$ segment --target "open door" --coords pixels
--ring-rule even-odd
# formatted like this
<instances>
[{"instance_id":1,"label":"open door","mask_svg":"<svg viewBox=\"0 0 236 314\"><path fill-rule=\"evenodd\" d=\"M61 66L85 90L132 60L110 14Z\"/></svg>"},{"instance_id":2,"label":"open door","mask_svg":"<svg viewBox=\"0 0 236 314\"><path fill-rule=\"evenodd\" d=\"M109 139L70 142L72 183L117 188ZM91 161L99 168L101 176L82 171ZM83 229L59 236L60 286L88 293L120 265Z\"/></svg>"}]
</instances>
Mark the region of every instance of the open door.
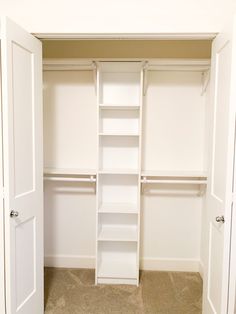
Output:
<instances>
[{"instance_id":1,"label":"open door","mask_svg":"<svg viewBox=\"0 0 236 314\"><path fill-rule=\"evenodd\" d=\"M4 186L5 230L6 300L7 314L43 314L43 187L42 126L42 63L41 42L7 19L3 19L1 23L2 41L2 92L3 126Z\"/></svg>"},{"instance_id":2,"label":"open door","mask_svg":"<svg viewBox=\"0 0 236 314\"><path fill-rule=\"evenodd\" d=\"M218 35L213 42L211 74L211 97L212 119L212 124L210 164L209 182L207 196L208 226L208 265L205 275L203 313L208 314L214 313L217 314L233 314L228 312L228 298L230 245L233 183L234 150L235 130L236 90L236 31L235 24L231 23L225 31Z\"/></svg>"}]
</instances>

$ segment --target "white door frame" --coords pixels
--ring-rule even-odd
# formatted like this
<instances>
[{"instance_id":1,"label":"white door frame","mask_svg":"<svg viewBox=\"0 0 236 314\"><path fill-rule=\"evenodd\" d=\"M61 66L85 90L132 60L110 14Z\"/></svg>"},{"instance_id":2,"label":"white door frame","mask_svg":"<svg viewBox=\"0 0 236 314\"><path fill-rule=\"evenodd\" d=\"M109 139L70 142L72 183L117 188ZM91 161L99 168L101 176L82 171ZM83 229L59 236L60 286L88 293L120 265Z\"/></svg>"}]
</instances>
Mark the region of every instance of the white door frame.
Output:
<instances>
[{"instance_id":1,"label":"white door frame","mask_svg":"<svg viewBox=\"0 0 236 314\"><path fill-rule=\"evenodd\" d=\"M127 40L167 40L212 40L216 37L217 33L109 33L52 33L33 33L33 35L40 39L57 40L69 40L67 39L74 40L72 39L81 40L100 40L109 39L118 40L122 39Z\"/></svg>"},{"instance_id":2,"label":"white door frame","mask_svg":"<svg viewBox=\"0 0 236 314\"><path fill-rule=\"evenodd\" d=\"M50 40L86 40L95 40L110 39L117 40L121 39L128 40L151 40L149 39L156 40L212 40L216 37L217 33L189 33L167 34L155 33L151 34L146 33L142 34L114 34L84 33L79 34L47 33L36 33L35 36L41 39ZM234 210L234 214L232 217L231 225L235 227L231 231L231 260L229 272L229 284L228 297L229 313L231 314L233 309L236 314L236 309L234 309L236 298L236 289L235 285L236 271L236 152L235 155L235 177L234 175L235 185L234 191L235 195Z\"/></svg>"},{"instance_id":3,"label":"white door frame","mask_svg":"<svg viewBox=\"0 0 236 314\"><path fill-rule=\"evenodd\" d=\"M235 136L234 167L233 189L233 203L232 210L231 231L231 237L230 252L230 256L229 277L229 286L228 307L228 312L231 313L236 313L236 132L235 132ZM235 129L236 131L236 120L235 122Z\"/></svg>"},{"instance_id":4,"label":"white door frame","mask_svg":"<svg viewBox=\"0 0 236 314\"><path fill-rule=\"evenodd\" d=\"M5 314L5 305L6 307L5 300L5 270L4 263L5 265L4 237L5 237L4 230L4 200L3 179L3 154L2 145L3 141L2 136L2 106L1 85L1 63L0 65L0 309L1 313ZM1 37L0 39L0 50L1 48Z\"/></svg>"},{"instance_id":5,"label":"white door frame","mask_svg":"<svg viewBox=\"0 0 236 314\"><path fill-rule=\"evenodd\" d=\"M153 39L160 40L210 40L214 38L217 34L213 33L190 33L168 34L159 34L161 33L151 34L146 33L140 34L98 34L94 33L80 34L66 34L60 33L56 34L48 33L35 33L34 35L40 39L57 40L75 39L80 40L90 40L95 39L93 40L106 39L126 39L147 40ZM234 253L236 250L236 226L233 233L234 236L231 241L231 251L234 246ZM236 265L236 260L234 259L235 263L231 263L231 272L232 270L232 265ZM236 215L234 215L234 220L233 222L235 226L236 220ZM0 249L2 248L2 244L0 242ZM0 233L1 231L1 224L0 226ZM0 194L2 191L0 188ZM231 260L232 258L232 252L231 254ZM234 269L234 274L236 271ZM236 256L236 253L233 254ZM1 147L0 152L1 154ZM1 268L0 273L1 275ZM0 181L1 182L1 176ZM1 183L0 187L1 189ZM236 212L236 206L235 209Z\"/></svg>"},{"instance_id":6,"label":"white door frame","mask_svg":"<svg viewBox=\"0 0 236 314\"><path fill-rule=\"evenodd\" d=\"M167 34L163 33L146 33L140 34L142 33L131 34L117 33L113 34L103 33L78 33L73 34L65 33L66 34L60 33L37 33L33 34L39 39L52 40L83 40L95 40L110 39L117 40L121 39L128 40L171 40L212 40L216 37L217 33L175 33L177 34L171 33ZM232 234L234 237L234 239L231 239L231 244L236 248L236 229ZM233 268L236 263L236 251L235 255L234 263L231 263L231 268ZM233 223L236 225L236 213L235 215ZM229 298L232 297L232 292L231 294L229 290ZM236 272L236 268L235 270L230 269L230 274L232 271ZM235 212L236 210L236 203L235 205ZM232 289L234 292L235 294L235 289ZM228 300L229 303L233 301Z\"/></svg>"},{"instance_id":7,"label":"white door frame","mask_svg":"<svg viewBox=\"0 0 236 314\"><path fill-rule=\"evenodd\" d=\"M234 203L232 211L232 217L231 244L230 264L229 288L228 305L228 309L229 313L236 313L236 204L234 200Z\"/></svg>"}]
</instances>

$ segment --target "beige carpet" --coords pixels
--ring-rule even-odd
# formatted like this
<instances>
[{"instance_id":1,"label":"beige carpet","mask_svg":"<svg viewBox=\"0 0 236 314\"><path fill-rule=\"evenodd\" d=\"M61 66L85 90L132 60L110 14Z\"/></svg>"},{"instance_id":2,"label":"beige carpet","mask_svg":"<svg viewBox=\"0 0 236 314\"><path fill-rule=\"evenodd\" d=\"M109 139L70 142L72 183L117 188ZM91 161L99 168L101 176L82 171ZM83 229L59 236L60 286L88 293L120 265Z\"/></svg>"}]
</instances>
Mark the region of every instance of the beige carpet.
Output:
<instances>
[{"instance_id":1,"label":"beige carpet","mask_svg":"<svg viewBox=\"0 0 236 314\"><path fill-rule=\"evenodd\" d=\"M45 314L74 314L78 313L89 314L161 314L201 314L202 281L199 274L195 273L171 272L161 272L145 271L141 272L140 283L140 287L121 285L104 285L94 286L94 271L82 269L67 269L45 268Z\"/></svg>"}]
</instances>

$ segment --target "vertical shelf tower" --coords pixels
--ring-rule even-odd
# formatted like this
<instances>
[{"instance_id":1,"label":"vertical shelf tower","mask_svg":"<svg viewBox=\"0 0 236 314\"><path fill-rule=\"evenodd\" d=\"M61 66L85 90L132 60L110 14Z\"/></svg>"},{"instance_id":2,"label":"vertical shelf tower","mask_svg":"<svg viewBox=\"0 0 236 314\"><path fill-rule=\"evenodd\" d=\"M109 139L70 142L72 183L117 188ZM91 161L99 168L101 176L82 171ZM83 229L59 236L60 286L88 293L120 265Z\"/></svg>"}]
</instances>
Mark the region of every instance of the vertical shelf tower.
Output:
<instances>
[{"instance_id":1,"label":"vertical shelf tower","mask_svg":"<svg viewBox=\"0 0 236 314\"><path fill-rule=\"evenodd\" d=\"M96 211L97 234L96 253L96 283L130 284L139 285L139 279L140 200L141 168L141 145L143 78L142 62L99 62L97 74L98 128L97 206Z\"/></svg>"}]
</instances>

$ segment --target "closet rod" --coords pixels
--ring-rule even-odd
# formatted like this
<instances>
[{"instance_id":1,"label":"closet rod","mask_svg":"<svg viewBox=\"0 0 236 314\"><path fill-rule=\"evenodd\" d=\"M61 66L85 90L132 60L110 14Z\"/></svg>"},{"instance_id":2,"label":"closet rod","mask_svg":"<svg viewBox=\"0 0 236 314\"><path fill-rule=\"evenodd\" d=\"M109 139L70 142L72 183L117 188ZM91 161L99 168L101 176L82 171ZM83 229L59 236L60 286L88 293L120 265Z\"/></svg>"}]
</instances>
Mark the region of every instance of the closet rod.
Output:
<instances>
[{"instance_id":1,"label":"closet rod","mask_svg":"<svg viewBox=\"0 0 236 314\"><path fill-rule=\"evenodd\" d=\"M96 182L96 178L93 176L92 176L89 178L79 178L69 177L65 177L49 176L51 177L48 176L44 177L44 180L49 181L55 181L72 182L87 182L94 183Z\"/></svg>"},{"instance_id":2,"label":"closet rod","mask_svg":"<svg viewBox=\"0 0 236 314\"><path fill-rule=\"evenodd\" d=\"M197 184L195 185L203 184L207 184L207 180L168 180L152 179L147 179L143 178L142 180L141 178L141 183L152 183L169 184Z\"/></svg>"},{"instance_id":3,"label":"closet rod","mask_svg":"<svg viewBox=\"0 0 236 314\"><path fill-rule=\"evenodd\" d=\"M208 71L210 67L210 63L209 59L190 59L192 60L184 59L157 59L149 58L151 59L135 58L127 59L125 60L120 58L116 59L112 58L99 58L85 59L81 58L73 59L68 58L48 59L47 58L43 60L43 71L58 71L81 70L94 70L94 63L99 62L108 61L115 61L119 62L122 61L126 61L143 62L143 65L146 71L181 71L192 71L203 72Z\"/></svg>"}]
</instances>

